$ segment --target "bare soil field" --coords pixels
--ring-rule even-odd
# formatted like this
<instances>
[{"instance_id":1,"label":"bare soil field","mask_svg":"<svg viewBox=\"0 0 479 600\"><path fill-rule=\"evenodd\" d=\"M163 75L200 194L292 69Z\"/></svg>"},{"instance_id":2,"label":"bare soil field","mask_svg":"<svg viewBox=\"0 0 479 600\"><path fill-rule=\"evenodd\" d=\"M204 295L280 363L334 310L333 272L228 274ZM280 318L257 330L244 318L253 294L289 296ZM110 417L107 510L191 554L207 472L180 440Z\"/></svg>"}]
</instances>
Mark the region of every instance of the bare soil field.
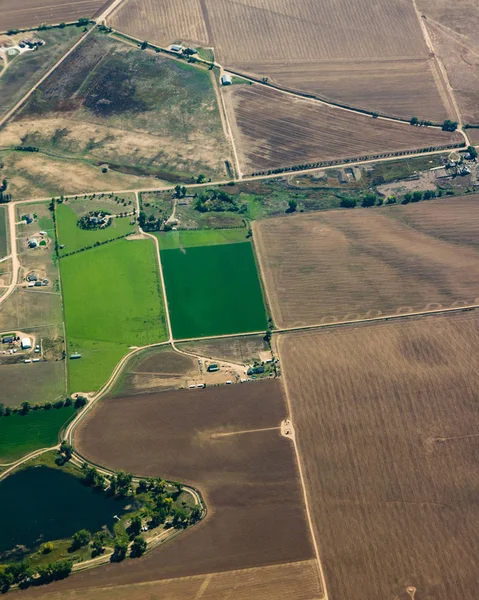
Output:
<instances>
[{"instance_id":1,"label":"bare soil field","mask_svg":"<svg viewBox=\"0 0 479 600\"><path fill-rule=\"evenodd\" d=\"M391 0L373 4L367 0L359 0L352 5L346 0L301 0L293 4L282 0L185 0L181 2L149 0L145 4L139 0L128 0L113 13L109 20L111 26L140 38L154 41L165 46L180 40L214 47L217 61L226 67L260 77L268 77L277 84L303 92L311 93L353 106L407 118L415 115L440 122L447 114L433 60L429 55L412 3L407 0Z\"/></svg>"},{"instance_id":2,"label":"bare soil field","mask_svg":"<svg viewBox=\"0 0 479 600\"><path fill-rule=\"evenodd\" d=\"M417 5L424 19L436 52L446 68L450 82L453 88L465 123L479 123L478 93L479 85L479 8L476 0L461 0L460 9L445 0L417 0Z\"/></svg>"},{"instance_id":3,"label":"bare soil field","mask_svg":"<svg viewBox=\"0 0 479 600\"><path fill-rule=\"evenodd\" d=\"M477 311L444 317L428 317L401 322L343 328L329 331L280 336L279 343L295 430L305 475L329 597L335 599L362 600L369 598L408 600L415 596L406 592L409 586L416 588L416 598L475 600L477 596L477 540L479 533L479 506L477 502L477 462L479 458L479 413L477 409L479 322Z\"/></svg>"},{"instance_id":4,"label":"bare soil field","mask_svg":"<svg viewBox=\"0 0 479 600\"><path fill-rule=\"evenodd\" d=\"M276 381L210 388L200 391L181 391L105 400L83 422L76 435L76 444L82 454L95 462L143 475L154 475L191 484L198 488L204 497L209 511L206 519L177 538L138 561L128 561L77 575L52 587L51 591L108 585L127 584L309 560L314 557L306 522L292 442L280 435L279 427L287 412L280 382Z\"/></svg>"},{"instance_id":5,"label":"bare soil field","mask_svg":"<svg viewBox=\"0 0 479 600\"><path fill-rule=\"evenodd\" d=\"M34 595L40 600L146 600L184 600L188 598L207 600L223 600L231 598L234 592L234 600L308 600L319 600L322 596L318 583L316 561L303 561L299 562L240 570L134 584L56 592L40 590Z\"/></svg>"},{"instance_id":6,"label":"bare soil field","mask_svg":"<svg viewBox=\"0 0 479 600\"><path fill-rule=\"evenodd\" d=\"M81 17L92 17L106 2L103 0L23 0L19 3L12 3L11 0L0 0L0 13L2 17L0 29L3 31L16 28L26 28L38 26L42 24L55 24L74 21Z\"/></svg>"},{"instance_id":7,"label":"bare soil field","mask_svg":"<svg viewBox=\"0 0 479 600\"><path fill-rule=\"evenodd\" d=\"M456 133L448 133L438 130L378 119L323 105L317 102L299 98L259 85L237 85L224 90L227 108L232 124L241 166L245 173L330 160L334 160L399 151L445 146L452 143L460 143L463 137Z\"/></svg>"},{"instance_id":8,"label":"bare soil field","mask_svg":"<svg viewBox=\"0 0 479 600\"><path fill-rule=\"evenodd\" d=\"M283 327L356 320L384 315L403 314L479 303L479 250L470 244L475 228L470 215L477 213L477 207L462 199L451 202L441 200L424 203L420 207L408 205L397 209L350 209L261 221L254 224L255 241L272 313L276 326ZM406 222L410 213L414 226Z\"/></svg>"}]
</instances>

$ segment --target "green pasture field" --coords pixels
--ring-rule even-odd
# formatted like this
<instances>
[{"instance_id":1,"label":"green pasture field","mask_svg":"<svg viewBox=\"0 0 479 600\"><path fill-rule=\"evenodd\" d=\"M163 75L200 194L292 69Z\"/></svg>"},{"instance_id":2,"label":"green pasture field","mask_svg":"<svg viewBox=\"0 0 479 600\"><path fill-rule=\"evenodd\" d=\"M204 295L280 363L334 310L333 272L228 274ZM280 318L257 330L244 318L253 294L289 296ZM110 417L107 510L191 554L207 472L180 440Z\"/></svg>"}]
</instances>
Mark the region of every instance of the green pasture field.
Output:
<instances>
[{"instance_id":1,"label":"green pasture field","mask_svg":"<svg viewBox=\"0 0 479 600\"><path fill-rule=\"evenodd\" d=\"M232 229L198 230L181 230L166 232L158 232L154 234L158 238L161 250L176 249L203 246L210 246L244 242L247 241L247 228L236 228Z\"/></svg>"},{"instance_id":2,"label":"green pasture field","mask_svg":"<svg viewBox=\"0 0 479 600\"><path fill-rule=\"evenodd\" d=\"M70 419L75 412L74 407L64 407L59 409L53 408L49 410L42 409L31 411L26 415L14 414L0 417L0 463L7 463L12 462L35 450L52 446L58 443L58 434L63 425Z\"/></svg>"},{"instance_id":3,"label":"green pasture field","mask_svg":"<svg viewBox=\"0 0 479 600\"><path fill-rule=\"evenodd\" d=\"M60 257L93 245L98 242L100 243L122 237L134 232L137 226L132 222L136 219L132 215L124 217L116 217L112 219L112 224L104 229L88 230L82 230L77 225L78 216L70 206L64 203L56 204L56 214L58 237L58 243L66 247L58 249Z\"/></svg>"},{"instance_id":4,"label":"green pasture field","mask_svg":"<svg viewBox=\"0 0 479 600\"><path fill-rule=\"evenodd\" d=\"M8 254L7 223L7 212L6 207L0 206L0 258L4 257Z\"/></svg>"},{"instance_id":5,"label":"green pasture field","mask_svg":"<svg viewBox=\"0 0 479 600\"><path fill-rule=\"evenodd\" d=\"M70 391L90 391L98 389L106 382L115 366L130 346L141 346L162 341L167 338L164 310L155 247L151 240L117 240L110 243L60 259L67 339L67 354L80 353L82 358L68 361Z\"/></svg>"},{"instance_id":6,"label":"green pasture field","mask_svg":"<svg viewBox=\"0 0 479 600\"><path fill-rule=\"evenodd\" d=\"M229 244L194 246L189 248L161 250L161 256L173 333L177 339L265 330L267 326L265 309L251 242Z\"/></svg>"},{"instance_id":7,"label":"green pasture field","mask_svg":"<svg viewBox=\"0 0 479 600\"><path fill-rule=\"evenodd\" d=\"M38 37L47 43L35 51L26 52L13 58L0 79L0 115L4 114L19 101L22 96L42 77L79 38L83 32L83 27L69 26L61 29L57 28L44 31L31 32L14 36L12 41L26 37Z\"/></svg>"}]
</instances>

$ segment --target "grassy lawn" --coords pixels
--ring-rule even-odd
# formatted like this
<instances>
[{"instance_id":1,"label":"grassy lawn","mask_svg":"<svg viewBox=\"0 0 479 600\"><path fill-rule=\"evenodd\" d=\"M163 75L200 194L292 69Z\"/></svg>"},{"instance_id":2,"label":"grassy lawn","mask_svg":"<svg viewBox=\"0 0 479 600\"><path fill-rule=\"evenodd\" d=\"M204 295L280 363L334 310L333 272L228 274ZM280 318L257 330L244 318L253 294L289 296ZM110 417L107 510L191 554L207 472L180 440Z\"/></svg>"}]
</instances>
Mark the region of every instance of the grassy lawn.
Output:
<instances>
[{"instance_id":1,"label":"grassy lawn","mask_svg":"<svg viewBox=\"0 0 479 600\"><path fill-rule=\"evenodd\" d=\"M207 246L193 246L186 249L170 249L161 251L161 255L173 332L176 339L265 330L267 325L264 304L252 246L249 242Z\"/></svg>"},{"instance_id":2,"label":"grassy lawn","mask_svg":"<svg viewBox=\"0 0 479 600\"><path fill-rule=\"evenodd\" d=\"M138 240L134 241L119 240L64 258L60 260L68 347L68 354L79 351L83 358L69 361L69 386L71 391L90 391L98 389L108 378L116 364L131 346L140 346L165 340L167 336L161 290L154 244L149 240Z\"/></svg>"},{"instance_id":3,"label":"grassy lawn","mask_svg":"<svg viewBox=\"0 0 479 600\"><path fill-rule=\"evenodd\" d=\"M13 36L13 41L18 41L23 38L37 36L45 41L45 45L33 52L26 52L13 58L4 74L0 79L0 115L6 113L59 59L79 38L83 32L83 27L69 26L62 29L54 29Z\"/></svg>"},{"instance_id":4,"label":"grassy lawn","mask_svg":"<svg viewBox=\"0 0 479 600\"><path fill-rule=\"evenodd\" d=\"M38 449L55 445L58 440L58 433L61 428L75 412L74 407L64 407L59 409L41 410L31 411L25 415L15 414L0 417L0 462L5 463L12 462L29 453Z\"/></svg>"},{"instance_id":5,"label":"grassy lawn","mask_svg":"<svg viewBox=\"0 0 479 600\"><path fill-rule=\"evenodd\" d=\"M131 224L134 217L130 216L122 217L116 217L112 219L112 224L104 229L88 230L80 229L77 224L78 216L71 207L64 203L56 205L56 214L58 233L58 244L66 246L62 249L59 249L60 256L74 252L86 247L91 246L98 242L103 242L124 236L134 232L135 228L135 224Z\"/></svg>"},{"instance_id":6,"label":"grassy lawn","mask_svg":"<svg viewBox=\"0 0 479 600\"><path fill-rule=\"evenodd\" d=\"M187 248L191 247L220 245L243 242L247 242L247 230L244 228L234 228L236 229L198 230L184 230L172 231L165 233L159 232L155 234L158 238L161 250Z\"/></svg>"},{"instance_id":7,"label":"grassy lawn","mask_svg":"<svg viewBox=\"0 0 479 600\"><path fill-rule=\"evenodd\" d=\"M7 212L6 207L0 206L0 258L6 256L8 252L7 235Z\"/></svg>"}]
</instances>

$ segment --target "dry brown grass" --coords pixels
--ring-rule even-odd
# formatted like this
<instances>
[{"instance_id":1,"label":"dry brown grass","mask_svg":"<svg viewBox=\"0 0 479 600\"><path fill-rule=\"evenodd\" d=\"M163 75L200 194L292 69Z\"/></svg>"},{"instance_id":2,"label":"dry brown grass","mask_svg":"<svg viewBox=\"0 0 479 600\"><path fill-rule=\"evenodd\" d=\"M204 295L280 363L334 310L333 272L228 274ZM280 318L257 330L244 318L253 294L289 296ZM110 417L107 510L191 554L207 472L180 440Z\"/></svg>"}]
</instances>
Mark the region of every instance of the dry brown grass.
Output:
<instances>
[{"instance_id":1,"label":"dry brown grass","mask_svg":"<svg viewBox=\"0 0 479 600\"><path fill-rule=\"evenodd\" d=\"M287 414L280 382L276 380L259 383L153 394L103 401L82 424L76 435L76 445L83 455L106 466L123 469L141 475L154 475L191 484L199 488L204 496L209 513L206 519L177 538L138 561L130 561L81 574L57 585L54 589L77 589L99 585L126 584L308 560L313 556L291 442L280 435L278 427ZM244 432L267 428L267 431Z\"/></svg>"},{"instance_id":2,"label":"dry brown grass","mask_svg":"<svg viewBox=\"0 0 479 600\"><path fill-rule=\"evenodd\" d=\"M417 587L416 598L476 600L477 594L477 540L479 533L479 506L477 502L477 462L479 458L479 413L477 409L479 323L478 312L444 317L428 317L401 322L343 328L338 330L280 336L279 344L297 438L305 475L329 596L334 599L362 600L366 598L410 600L405 587Z\"/></svg>"},{"instance_id":3,"label":"dry brown grass","mask_svg":"<svg viewBox=\"0 0 479 600\"><path fill-rule=\"evenodd\" d=\"M303 0L293 3L282 0L183 0L178 2L154 0L130 0L121 6L110 19L112 26L136 36L166 45L181 40L214 47L217 60L225 66L260 77L267 76L281 85L366 109L409 118L414 115L438 121L447 117L447 111L437 87L437 78L411 1L391 0L373 4L368 0L359 0L352 4L346 0Z\"/></svg>"},{"instance_id":4,"label":"dry brown grass","mask_svg":"<svg viewBox=\"0 0 479 600\"><path fill-rule=\"evenodd\" d=\"M319 600L322 596L318 583L316 561L303 561L299 562L219 573L119 586L91 588L66 592L38 591L34 596L42 600L185 600L186 598L208 600L284 600Z\"/></svg>"},{"instance_id":5,"label":"dry brown grass","mask_svg":"<svg viewBox=\"0 0 479 600\"><path fill-rule=\"evenodd\" d=\"M242 168L246 173L257 171L329 160L334 160L406 150L415 150L461 142L462 138L458 133L448 134L437 129L412 127L408 124L376 119L285 94L260 85L237 85L224 90Z\"/></svg>"},{"instance_id":6,"label":"dry brown grass","mask_svg":"<svg viewBox=\"0 0 479 600\"><path fill-rule=\"evenodd\" d=\"M255 224L255 239L270 304L276 326L283 327L364 319L378 316L430 310L479 303L479 250L470 244L479 215L479 204L475 201L444 201L440 200L394 209L363 209L335 211L262 221ZM394 217L407 221L411 215L409 226Z\"/></svg>"},{"instance_id":7,"label":"dry brown grass","mask_svg":"<svg viewBox=\"0 0 479 600\"><path fill-rule=\"evenodd\" d=\"M0 0L0 13L2 17L0 28L3 31L13 28L25 28L38 26L44 23L51 24L74 21L81 17L91 17L105 4L105 0L77 0L73 1L57 0L23 0L15 3L8 0Z\"/></svg>"},{"instance_id":8,"label":"dry brown grass","mask_svg":"<svg viewBox=\"0 0 479 600\"><path fill-rule=\"evenodd\" d=\"M175 344L180 349L213 359L224 360L241 364L246 364L259 357L259 353L268 349L267 345L264 340L263 336L259 336L235 337L231 337L213 340L208 340L192 342L188 342L183 344Z\"/></svg>"}]
</instances>

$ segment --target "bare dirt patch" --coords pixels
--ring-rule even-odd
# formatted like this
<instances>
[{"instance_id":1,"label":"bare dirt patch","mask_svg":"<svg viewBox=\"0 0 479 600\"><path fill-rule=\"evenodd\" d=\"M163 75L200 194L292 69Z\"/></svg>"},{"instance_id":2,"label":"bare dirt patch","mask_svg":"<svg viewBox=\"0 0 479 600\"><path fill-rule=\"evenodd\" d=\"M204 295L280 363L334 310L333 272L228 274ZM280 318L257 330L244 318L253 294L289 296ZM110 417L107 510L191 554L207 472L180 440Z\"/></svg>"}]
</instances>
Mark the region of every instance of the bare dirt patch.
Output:
<instances>
[{"instance_id":1,"label":"bare dirt patch","mask_svg":"<svg viewBox=\"0 0 479 600\"><path fill-rule=\"evenodd\" d=\"M356 320L384 315L399 314L476 303L479 296L479 251L469 244L474 232L474 221L471 217L477 210L477 202L426 201L419 209L412 205L397 208L343 210L267 220L254 223L255 239L270 304L276 325L282 327ZM417 223L424 223L412 227L405 224L410 210ZM394 219L396 214L403 222Z\"/></svg>"},{"instance_id":2,"label":"bare dirt patch","mask_svg":"<svg viewBox=\"0 0 479 600\"><path fill-rule=\"evenodd\" d=\"M0 12L2 15L2 21L1 30L7 31L8 29L19 28L25 28L38 26L44 23L51 24L74 21L81 17L88 17L92 16L105 4L105 0L83 0L71 2L65 2L65 0L23 0L18 3L13 3L8 0L0 0Z\"/></svg>"},{"instance_id":3,"label":"bare dirt patch","mask_svg":"<svg viewBox=\"0 0 479 600\"><path fill-rule=\"evenodd\" d=\"M477 408L479 321L477 312L445 317L429 317L402 322L344 328L330 331L280 336L279 344L297 439L304 469L329 597L353 600L372 598L395 598L409 600L407 588L416 587L418 598L459 598L473 600L476 596L476 553L479 517L476 495L476 467L479 456L479 415Z\"/></svg>"},{"instance_id":4,"label":"bare dirt patch","mask_svg":"<svg viewBox=\"0 0 479 600\"><path fill-rule=\"evenodd\" d=\"M440 130L422 127L413 127L408 124L387 121L349 112L285 94L260 85L239 85L223 90L227 104L242 168L245 173L276 168L392 152L445 146L452 143L461 143L462 137L457 133L449 134Z\"/></svg>"}]
</instances>

